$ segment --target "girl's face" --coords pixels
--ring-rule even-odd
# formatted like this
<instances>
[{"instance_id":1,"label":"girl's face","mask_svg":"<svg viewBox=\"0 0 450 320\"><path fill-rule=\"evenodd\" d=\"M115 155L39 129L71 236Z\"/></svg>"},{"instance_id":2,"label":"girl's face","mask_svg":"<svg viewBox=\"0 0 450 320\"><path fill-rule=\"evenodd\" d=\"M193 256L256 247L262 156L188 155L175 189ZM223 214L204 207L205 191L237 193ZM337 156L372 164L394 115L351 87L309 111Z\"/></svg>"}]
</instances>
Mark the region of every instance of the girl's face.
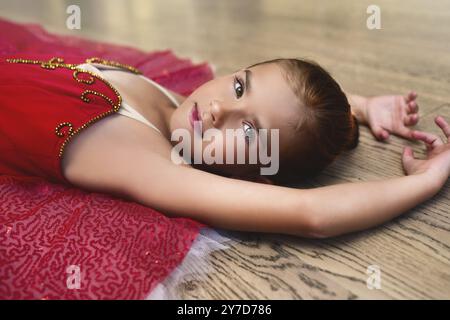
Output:
<instances>
[{"instance_id":1,"label":"girl's face","mask_svg":"<svg viewBox=\"0 0 450 320\"><path fill-rule=\"evenodd\" d=\"M283 75L281 67L274 63L268 63L241 70L229 75L216 78L204 84L195 90L174 112L170 121L170 129L172 133L177 129L185 129L189 131L191 138L191 157L193 165L204 170L244 177L253 173L261 166L257 164L248 164L248 151L251 144L258 143L258 129L279 129L279 159L288 149L289 145L295 145L292 140L295 136L295 126L301 118L301 113L298 100ZM197 108L202 127L203 134L207 129L215 128L221 131L224 138L223 143L223 160L221 164L216 163L208 165L204 163L199 165L194 164L194 135L201 138L201 133L195 132L190 120L193 108ZM240 129L245 138L245 144L246 164L237 164L237 138L233 141L227 141L225 129ZM235 158L233 164L226 164L226 152L232 152ZM212 141L203 139L202 143L203 151ZM268 130L268 144L269 156L271 151L270 131ZM172 141L175 146L180 141ZM231 143L233 148L228 147Z\"/></svg>"}]
</instances>

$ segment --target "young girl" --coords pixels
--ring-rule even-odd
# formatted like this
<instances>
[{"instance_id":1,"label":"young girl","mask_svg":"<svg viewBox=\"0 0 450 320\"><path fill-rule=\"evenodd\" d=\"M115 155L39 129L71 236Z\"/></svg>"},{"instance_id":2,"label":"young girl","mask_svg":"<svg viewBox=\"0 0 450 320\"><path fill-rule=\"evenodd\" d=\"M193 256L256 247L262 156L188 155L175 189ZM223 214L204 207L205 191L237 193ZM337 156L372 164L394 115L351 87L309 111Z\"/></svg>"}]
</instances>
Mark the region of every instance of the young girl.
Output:
<instances>
[{"instance_id":1,"label":"young girl","mask_svg":"<svg viewBox=\"0 0 450 320\"><path fill-rule=\"evenodd\" d=\"M20 56L2 58L0 78L0 174L33 175L95 191L106 192L128 198L173 216L190 217L215 227L237 230L282 233L308 237L328 237L363 229L385 222L431 197L443 187L450 173L450 127L441 116L434 119L446 136L446 142L434 134L408 129L418 121L416 95L413 91L406 96L384 96L368 98L344 93L332 77L316 63L297 59L277 59L260 63L205 83L187 97L175 94L144 77L132 67L96 58L83 61ZM404 149L402 161L407 176L378 181L342 184L307 190L284 187L283 183L317 174L343 152L356 146L359 138L358 122L369 126L379 140L387 139L390 133L425 142L428 153L426 160L415 159L410 147ZM171 139L174 130L183 129L195 137L194 122L201 123L203 131L213 128L223 132L228 129L242 130L245 136L247 157L251 145L258 142L258 128L279 129L279 169L276 175L259 177L261 163L253 164L174 164L172 150L179 141ZM231 145L234 158L238 151L233 140L224 140L224 150ZM203 138L201 145L204 151L211 142ZM264 181L269 183L256 183L248 180ZM182 158L193 158L193 153Z\"/></svg>"}]
</instances>

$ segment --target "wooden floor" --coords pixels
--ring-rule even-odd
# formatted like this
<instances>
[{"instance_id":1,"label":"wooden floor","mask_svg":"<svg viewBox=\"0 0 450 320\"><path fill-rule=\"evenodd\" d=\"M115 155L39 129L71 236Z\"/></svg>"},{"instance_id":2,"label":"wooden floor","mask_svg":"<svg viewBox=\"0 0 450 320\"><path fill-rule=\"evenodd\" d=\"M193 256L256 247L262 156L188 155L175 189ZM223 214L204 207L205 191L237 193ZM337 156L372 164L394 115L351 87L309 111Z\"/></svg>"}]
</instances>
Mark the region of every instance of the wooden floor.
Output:
<instances>
[{"instance_id":1,"label":"wooden floor","mask_svg":"<svg viewBox=\"0 0 450 320\"><path fill-rule=\"evenodd\" d=\"M450 3L444 0L376 1L381 10L381 30L369 30L366 26L367 8L373 1L257 1L160 0L156 1L80 1L82 13L82 30L71 31L65 28L66 8L72 1L14 1L0 2L0 15L17 21L42 23L50 31L87 37L93 39L136 46L146 50L171 48L179 56L193 58L194 62L207 61L215 64L218 76L262 60L277 57L308 57L316 60L330 70L347 91L366 95L405 93L411 88L419 92L420 116L419 129L438 132L432 118L439 114L450 120ZM371 230L327 240L307 240L285 236L233 232L235 239L229 249L213 253L209 258L211 269L206 280L192 276L186 277L176 289L182 298L324 299L413 299L450 298L450 182L446 187L431 200L389 223ZM375 142L367 128L362 127L360 146L340 159L318 177L299 187L312 187L344 182L379 179L402 175L401 160L402 145L412 144L417 154L423 154L424 147L392 136L388 143ZM381 289L369 290L366 285L368 265L378 265L381 270Z\"/></svg>"}]
</instances>

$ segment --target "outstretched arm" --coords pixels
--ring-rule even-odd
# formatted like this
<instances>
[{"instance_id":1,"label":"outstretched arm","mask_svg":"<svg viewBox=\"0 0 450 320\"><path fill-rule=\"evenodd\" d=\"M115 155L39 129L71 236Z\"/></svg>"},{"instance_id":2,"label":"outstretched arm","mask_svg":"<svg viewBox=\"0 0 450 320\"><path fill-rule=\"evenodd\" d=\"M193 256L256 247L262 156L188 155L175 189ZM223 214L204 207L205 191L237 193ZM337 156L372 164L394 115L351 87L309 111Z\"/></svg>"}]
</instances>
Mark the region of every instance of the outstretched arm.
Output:
<instances>
[{"instance_id":1,"label":"outstretched arm","mask_svg":"<svg viewBox=\"0 0 450 320\"><path fill-rule=\"evenodd\" d=\"M237 230L280 233L309 237L327 237L368 228L390 220L434 195L445 184L450 172L450 143L444 143L431 134L418 132L415 137L427 143L433 140L434 148L430 143L429 159L423 160L414 159L411 149L405 148L403 162L407 176L378 181L340 184L313 189L298 189L262 184L222 177L188 167L177 166L161 156L156 158L154 154L150 156L145 153L134 157L135 164L127 163L127 175L120 182L127 181L127 191L130 197L137 201L173 216L190 217L215 227ZM439 124L449 138L450 128L441 117ZM130 172L130 166L138 169Z\"/></svg>"}]
</instances>

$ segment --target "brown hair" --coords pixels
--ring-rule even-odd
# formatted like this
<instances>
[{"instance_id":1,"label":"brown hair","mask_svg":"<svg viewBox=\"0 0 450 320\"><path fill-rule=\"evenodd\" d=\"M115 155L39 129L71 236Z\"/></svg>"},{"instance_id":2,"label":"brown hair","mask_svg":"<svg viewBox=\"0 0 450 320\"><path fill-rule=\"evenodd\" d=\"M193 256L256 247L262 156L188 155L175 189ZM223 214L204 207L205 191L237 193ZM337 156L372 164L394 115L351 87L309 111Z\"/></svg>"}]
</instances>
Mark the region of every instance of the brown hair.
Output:
<instances>
[{"instance_id":1,"label":"brown hair","mask_svg":"<svg viewBox=\"0 0 450 320\"><path fill-rule=\"evenodd\" d=\"M284 183L313 176L319 173L344 151L355 148L359 141L359 126L351 111L350 105L345 94L337 83L326 70L313 61L301 59L284 59L280 58L261 62L253 65L248 68L258 65L270 63L275 63L282 68L286 80L299 100L299 107L303 112L303 116L299 123L293 124L298 134L298 139L292 139L298 141L295 146L290 146L290 150L282 156L280 153L280 164L278 174L268 177L277 183Z\"/></svg>"}]
</instances>

